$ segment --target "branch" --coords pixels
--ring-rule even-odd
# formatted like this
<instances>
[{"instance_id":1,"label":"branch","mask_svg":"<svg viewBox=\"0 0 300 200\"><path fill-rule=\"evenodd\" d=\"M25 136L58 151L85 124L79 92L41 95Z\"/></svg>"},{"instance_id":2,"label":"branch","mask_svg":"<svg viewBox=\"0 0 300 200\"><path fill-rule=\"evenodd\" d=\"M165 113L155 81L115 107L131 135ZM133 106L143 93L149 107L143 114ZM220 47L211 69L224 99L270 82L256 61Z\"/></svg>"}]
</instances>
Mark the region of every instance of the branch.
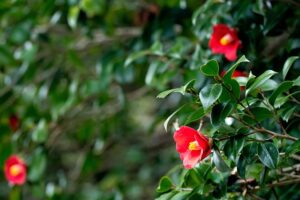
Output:
<instances>
[{"instance_id":1,"label":"branch","mask_svg":"<svg viewBox=\"0 0 300 200\"><path fill-rule=\"evenodd\" d=\"M298 139L298 138L288 135L279 134L272 131L266 129L262 127L263 128L259 128L253 127L255 131L262 133L265 133L270 135L274 137L288 139L288 140L297 141Z\"/></svg>"}]
</instances>

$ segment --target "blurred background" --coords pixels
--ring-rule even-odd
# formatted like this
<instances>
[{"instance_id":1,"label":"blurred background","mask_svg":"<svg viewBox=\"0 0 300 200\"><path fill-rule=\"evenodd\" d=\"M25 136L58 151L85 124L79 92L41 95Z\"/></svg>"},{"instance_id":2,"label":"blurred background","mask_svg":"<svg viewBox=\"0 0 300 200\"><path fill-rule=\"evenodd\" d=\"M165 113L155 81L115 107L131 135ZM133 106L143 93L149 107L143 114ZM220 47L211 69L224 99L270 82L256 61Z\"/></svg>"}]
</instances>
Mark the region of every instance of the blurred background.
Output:
<instances>
[{"instance_id":1,"label":"blurred background","mask_svg":"<svg viewBox=\"0 0 300 200\"><path fill-rule=\"evenodd\" d=\"M176 152L172 136L164 130L163 122L178 106L181 99L180 95L173 95L165 100L156 99L157 94L164 90L180 86L192 79L196 79L196 86L202 86L207 82L198 71L198 67L211 58L218 59L227 68L229 63L221 55L213 56L207 47L213 24L222 22L238 28L240 37L243 41L243 47L239 56L246 52L252 63L244 67L245 71L253 71L257 73L271 67L281 67L287 57L299 52L299 9L291 3L264 1L215 1L190 0L34 0L0 0L0 166L4 166L5 160L12 154L18 154L26 161L28 168L27 183L21 187L11 187L5 179L4 174L0 172L0 199L79 199L85 200L102 199L154 199L157 185L160 178L171 169L181 164ZM182 114L191 114L194 108L187 108ZM299 73L300 66L299 61L294 67ZM262 40L262 34L266 39Z\"/></svg>"}]
</instances>

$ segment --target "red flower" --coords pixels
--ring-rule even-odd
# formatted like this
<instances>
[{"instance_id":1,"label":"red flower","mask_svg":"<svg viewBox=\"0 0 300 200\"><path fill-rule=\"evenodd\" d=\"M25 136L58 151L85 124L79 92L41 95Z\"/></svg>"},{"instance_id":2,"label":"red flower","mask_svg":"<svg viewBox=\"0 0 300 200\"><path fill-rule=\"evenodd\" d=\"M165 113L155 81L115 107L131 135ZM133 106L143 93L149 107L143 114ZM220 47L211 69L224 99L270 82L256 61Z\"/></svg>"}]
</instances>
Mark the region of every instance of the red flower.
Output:
<instances>
[{"instance_id":1,"label":"red flower","mask_svg":"<svg viewBox=\"0 0 300 200\"><path fill-rule=\"evenodd\" d=\"M10 184L17 185L22 185L25 183L26 179L27 172L25 163L19 156L15 155L11 155L5 162L4 170L5 176L7 180Z\"/></svg>"},{"instance_id":2,"label":"red flower","mask_svg":"<svg viewBox=\"0 0 300 200\"><path fill-rule=\"evenodd\" d=\"M185 126L181 126L174 134L174 139L176 143L176 149L180 155L180 157L183 162L184 167L187 169L193 168L197 163L207 157L211 152L211 150L208 138L207 138L201 133L192 128Z\"/></svg>"},{"instance_id":3,"label":"red flower","mask_svg":"<svg viewBox=\"0 0 300 200\"><path fill-rule=\"evenodd\" d=\"M14 114L10 116L9 119L9 125L10 127L13 132L17 131L20 125L20 121L17 115Z\"/></svg>"},{"instance_id":4,"label":"red flower","mask_svg":"<svg viewBox=\"0 0 300 200\"><path fill-rule=\"evenodd\" d=\"M237 50L240 46L241 42L238 37L236 30L224 24L218 24L213 27L213 32L209 42L209 46L214 54L224 54L226 58L230 61L233 61L237 59Z\"/></svg>"}]
</instances>

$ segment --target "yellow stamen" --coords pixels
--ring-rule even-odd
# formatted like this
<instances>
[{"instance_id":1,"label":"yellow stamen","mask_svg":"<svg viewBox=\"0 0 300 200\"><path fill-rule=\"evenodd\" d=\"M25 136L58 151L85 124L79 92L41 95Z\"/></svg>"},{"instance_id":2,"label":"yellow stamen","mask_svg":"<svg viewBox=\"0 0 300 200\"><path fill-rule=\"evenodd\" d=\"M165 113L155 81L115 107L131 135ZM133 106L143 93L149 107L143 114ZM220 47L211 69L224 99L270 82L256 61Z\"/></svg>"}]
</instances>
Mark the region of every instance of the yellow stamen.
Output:
<instances>
[{"instance_id":1,"label":"yellow stamen","mask_svg":"<svg viewBox=\"0 0 300 200\"><path fill-rule=\"evenodd\" d=\"M233 41L233 37L229 34L227 34L223 36L220 40L220 44L224 46L227 45Z\"/></svg>"},{"instance_id":2,"label":"yellow stamen","mask_svg":"<svg viewBox=\"0 0 300 200\"><path fill-rule=\"evenodd\" d=\"M191 151L194 150L200 150L199 146L197 142L198 141L192 141L194 142L190 142L189 145L188 149Z\"/></svg>"},{"instance_id":3,"label":"yellow stamen","mask_svg":"<svg viewBox=\"0 0 300 200\"><path fill-rule=\"evenodd\" d=\"M22 171L22 167L18 164L14 164L16 165L12 165L9 169L10 174L13 176L18 176Z\"/></svg>"}]
</instances>

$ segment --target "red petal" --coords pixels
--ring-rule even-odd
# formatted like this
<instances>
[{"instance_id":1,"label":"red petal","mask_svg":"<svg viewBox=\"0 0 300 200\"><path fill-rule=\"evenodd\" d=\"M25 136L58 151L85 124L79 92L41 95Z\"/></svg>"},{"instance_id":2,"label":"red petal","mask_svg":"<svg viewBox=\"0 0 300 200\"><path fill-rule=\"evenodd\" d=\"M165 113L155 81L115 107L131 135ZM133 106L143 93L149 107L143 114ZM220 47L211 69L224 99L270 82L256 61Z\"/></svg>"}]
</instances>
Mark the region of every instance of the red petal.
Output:
<instances>
[{"instance_id":1,"label":"red petal","mask_svg":"<svg viewBox=\"0 0 300 200\"><path fill-rule=\"evenodd\" d=\"M211 150L208 139L201 133L199 133L199 134L195 136L195 138L197 141L199 145L203 151L203 153L201 157L200 156L200 160L202 160L208 156L210 154Z\"/></svg>"},{"instance_id":2,"label":"red petal","mask_svg":"<svg viewBox=\"0 0 300 200\"><path fill-rule=\"evenodd\" d=\"M224 52L225 56L229 61L233 61L237 59L237 50L240 44L239 40L238 42L237 40L236 42L228 46L227 47Z\"/></svg>"},{"instance_id":3,"label":"red petal","mask_svg":"<svg viewBox=\"0 0 300 200\"><path fill-rule=\"evenodd\" d=\"M185 153L181 155L183 162L184 167L187 169L193 168L199 161L201 158L203 153L202 152L204 151L200 151L201 150L197 151L188 151Z\"/></svg>"},{"instance_id":4,"label":"red petal","mask_svg":"<svg viewBox=\"0 0 300 200\"><path fill-rule=\"evenodd\" d=\"M176 143L176 149L178 152L182 152L182 153L188 150L189 143L193 141L195 141L195 134L199 134L198 133L195 129L185 126L182 126L175 132L173 137Z\"/></svg>"},{"instance_id":5,"label":"red petal","mask_svg":"<svg viewBox=\"0 0 300 200\"><path fill-rule=\"evenodd\" d=\"M209 42L209 46L214 54L224 54L226 58L230 61L232 61L236 60L237 56L236 54L237 50L241 43L238 37L237 33L235 29L231 28L224 24L218 24L213 27L213 32ZM233 40L230 44L226 45L222 45L220 42L220 40L225 34L229 34L232 36Z\"/></svg>"}]
</instances>

